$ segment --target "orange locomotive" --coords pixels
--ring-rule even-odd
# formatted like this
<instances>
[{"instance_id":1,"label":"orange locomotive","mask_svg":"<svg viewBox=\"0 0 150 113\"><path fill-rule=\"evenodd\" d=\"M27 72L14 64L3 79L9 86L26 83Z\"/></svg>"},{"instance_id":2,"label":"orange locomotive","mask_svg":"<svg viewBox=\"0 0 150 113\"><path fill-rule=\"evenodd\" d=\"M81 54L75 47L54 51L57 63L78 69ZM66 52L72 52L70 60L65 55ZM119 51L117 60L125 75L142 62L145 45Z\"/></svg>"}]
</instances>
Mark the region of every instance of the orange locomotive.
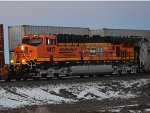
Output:
<instances>
[{"instance_id":1,"label":"orange locomotive","mask_svg":"<svg viewBox=\"0 0 150 113\"><path fill-rule=\"evenodd\" d=\"M36 34L31 34L26 36L22 40L22 44L19 45L14 49L14 53L11 60L10 73L10 77L12 78L14 77L18 79L25 78L23 79L31 78L52 77L56 77L75 75L83 76L85 75L94 76L92 75L111 74L116 74L120 73L122 74L127 73L131 74L136 72L138 65L138 59L137 54L140 50L133 45L140 40L132 38L109 37L102 37L98 36L92 37L85 36L69 35L60 35L54 36L56 35Z\"/></svg>"}]
</instances>

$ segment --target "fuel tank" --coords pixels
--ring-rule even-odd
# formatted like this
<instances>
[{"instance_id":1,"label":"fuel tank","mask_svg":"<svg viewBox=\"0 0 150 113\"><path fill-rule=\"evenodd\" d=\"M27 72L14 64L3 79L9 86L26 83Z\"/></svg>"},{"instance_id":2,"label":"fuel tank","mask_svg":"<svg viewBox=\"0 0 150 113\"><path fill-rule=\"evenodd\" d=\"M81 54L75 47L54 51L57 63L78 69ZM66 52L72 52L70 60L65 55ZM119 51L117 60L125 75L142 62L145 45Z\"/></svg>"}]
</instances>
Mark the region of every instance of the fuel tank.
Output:
<instances>
[{"instance_id":1,"label":"fuel tank","mask_svg":"<svg viewBox=\"0 0 150 113\"><path fill-rule=\"evenodd\" d=\"M84 66L71 66L70 69L70 75L72 76L74 76L77 75L75 76L80 75L78 76L83 75L103 75L112 74L114 70L112 66L113 65L88 65Z\"/></svg>"}]
</instances>

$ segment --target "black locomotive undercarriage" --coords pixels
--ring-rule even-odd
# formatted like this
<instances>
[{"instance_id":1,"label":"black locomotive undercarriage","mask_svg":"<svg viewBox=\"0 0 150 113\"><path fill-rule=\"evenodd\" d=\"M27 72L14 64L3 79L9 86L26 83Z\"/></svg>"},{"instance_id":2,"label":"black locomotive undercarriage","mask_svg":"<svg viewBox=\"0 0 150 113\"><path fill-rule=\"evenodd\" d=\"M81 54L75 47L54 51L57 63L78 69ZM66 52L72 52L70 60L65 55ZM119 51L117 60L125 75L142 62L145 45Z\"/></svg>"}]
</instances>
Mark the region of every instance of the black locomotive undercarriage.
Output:
<instances>
[{"instance_id":1,"label":"black locomotive undercarriage","mask_svg":"<svg viewBox=\"0 0 150 113\"><path fill-rule=\"evenodd\" d=\"M55 77L59 78L69 76L82 76L80 77L87 76L92 77L96 75L96 76L107 75L129 75L146 72L144 70L144 66L140 64L139 65L137 61L97 61L79 61L77 64L76 61L68 62L58 62L56 65L55 62L45 62L41 64L39 64L35 61L30 61L28 65L11 65L9 68L9 79L14 79L18 80L22 79L26 80L32 78L36 80L40 79L41 78L51 78ZM100 70L100 68L104 70L105 71ZM82 67L83 71L81 69ZM91 71L90 69L91 67ZM79 72L81 73L78 73Z\"/></svg>"}]
</instances>

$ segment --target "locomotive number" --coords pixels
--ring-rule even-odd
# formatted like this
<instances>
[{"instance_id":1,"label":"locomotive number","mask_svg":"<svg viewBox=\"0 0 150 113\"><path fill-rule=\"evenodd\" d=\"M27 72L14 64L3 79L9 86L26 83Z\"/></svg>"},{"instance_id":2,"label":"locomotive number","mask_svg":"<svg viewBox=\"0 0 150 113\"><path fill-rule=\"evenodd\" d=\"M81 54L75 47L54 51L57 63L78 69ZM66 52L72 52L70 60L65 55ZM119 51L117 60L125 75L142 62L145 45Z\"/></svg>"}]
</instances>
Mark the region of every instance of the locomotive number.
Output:
<instances>
[{"instance_id":1,"label":"locomotive number","mask_svg":"<svg viewBox=\"0 0 150 113\"><path fill-rule=\"evenodd\" d=\"M54 52L55 51L55 47L47 47L47 52Z\"/></svg>"}]
</instances>

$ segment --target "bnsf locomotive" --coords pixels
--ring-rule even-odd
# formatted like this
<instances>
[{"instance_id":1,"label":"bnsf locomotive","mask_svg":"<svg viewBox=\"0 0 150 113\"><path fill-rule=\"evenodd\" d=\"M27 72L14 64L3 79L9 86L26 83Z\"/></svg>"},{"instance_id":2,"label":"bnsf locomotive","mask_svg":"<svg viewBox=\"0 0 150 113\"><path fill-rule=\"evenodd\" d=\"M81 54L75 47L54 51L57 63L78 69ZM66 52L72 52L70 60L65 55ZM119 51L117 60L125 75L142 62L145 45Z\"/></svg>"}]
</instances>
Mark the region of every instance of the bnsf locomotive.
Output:
<instances>
[{"instance_id":1,"label":"bnsf locomotive","mask_svg":"<svg viewBox=\"0 0 150 113\"><path fill-rule=\"evenodd\" d=\"M135 46L140 40L136 38L106 37L94 36L94 37L74 35L57 35L35 34L31 34L25 36L22 40L22 44L18 45L14 50L13 55L11 59L11 64L9 68L10 72L9 76L10 78L23 79L31 78L38 79L44 77L49 78L53 77L74 76L88 76L92 77L96 75L117 74L130 74L137 73L142 67L139 56L140 51L139 46Z\"/></svg>"}]
</instances>

